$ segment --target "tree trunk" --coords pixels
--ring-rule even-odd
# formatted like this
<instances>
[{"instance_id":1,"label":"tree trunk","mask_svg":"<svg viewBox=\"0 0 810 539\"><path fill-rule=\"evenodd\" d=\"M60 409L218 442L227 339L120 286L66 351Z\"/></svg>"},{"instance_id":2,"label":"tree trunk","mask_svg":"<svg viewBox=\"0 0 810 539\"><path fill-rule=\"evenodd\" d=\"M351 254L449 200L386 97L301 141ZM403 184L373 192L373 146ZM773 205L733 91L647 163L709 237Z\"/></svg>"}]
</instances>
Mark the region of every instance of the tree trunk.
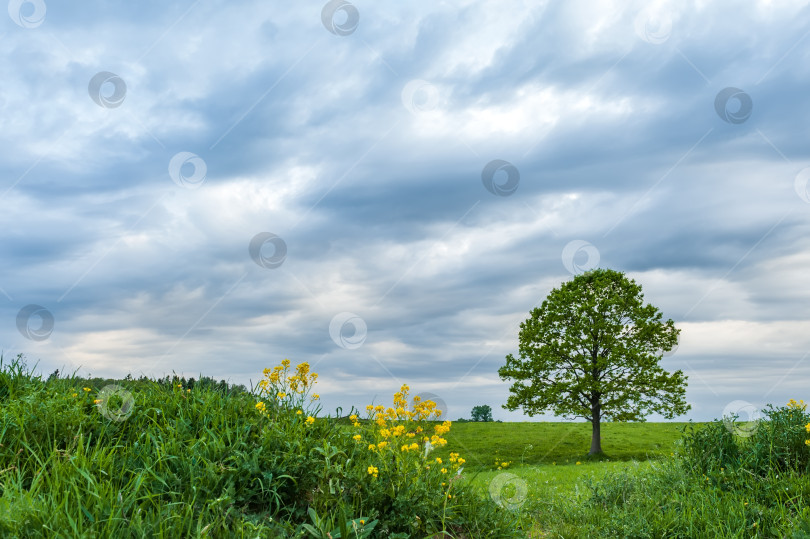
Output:
<instances>
[{"instance_id":1,"label":"tree trunk","mask_svg":"<svg viewBox=\"0 0 810 539\"><path fill-rule=\"evenodd\" d=\"M589 455L602 454L601 441L601 413L600 404L593 405L592 416L592 440Z\"/></svg>"}]
</instances>

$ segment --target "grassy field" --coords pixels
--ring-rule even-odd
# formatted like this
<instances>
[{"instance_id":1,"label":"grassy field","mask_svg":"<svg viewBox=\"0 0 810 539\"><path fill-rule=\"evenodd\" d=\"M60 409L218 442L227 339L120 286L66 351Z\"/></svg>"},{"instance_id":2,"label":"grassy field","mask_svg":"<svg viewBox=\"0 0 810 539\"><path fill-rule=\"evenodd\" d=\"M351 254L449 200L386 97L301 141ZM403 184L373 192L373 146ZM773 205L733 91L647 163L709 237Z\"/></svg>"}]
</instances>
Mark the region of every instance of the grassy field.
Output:
<instances>
[{"instance_id":1,"label":"grassy field","mask_svg":"<svg viewBox=\"0 0 810 539\"><path fill-rule=\"evenodd\" d=\"M454 424L447 437L448 445L436 454L442 457L452 451L461 453L467 461L467 467L479 469L492 469L495 462L511 461L511 465L564 465L587 460L591 441L591 423L536 422L488 423L463 422ZM612 461L646 460L668 456L675 451L686 423L602 423L602 447L605 455L601 458Z\"/></svg>"},{"instance_id":2,"label":"grassy field","mask_svg":"<svg viewBox=\"0 0 810 539\"><path fill-rule=\"evenodd\" d=\"M30 374L21 362L0 365L0 537L317 537L321 538L506 537L783 537L810 539L810 447L804 442L810 435L810 415L802 402L764 411L768 419L740 439L721 420L700 424L670 423L602 424L603 458L587 459L591 426L586 423L443 423L418 420L331 419L306 393L285 382L270 384L258 394L209 379L108 380L53 376L46 380ZM438 433L447 443L424 457L424 445L410 433L418 427L423 434ZM309 379L301 366L294 373L278 367L286 381ZM119 388L113 395L107 391L112 383Z\"/></svg>"}]
</instances>

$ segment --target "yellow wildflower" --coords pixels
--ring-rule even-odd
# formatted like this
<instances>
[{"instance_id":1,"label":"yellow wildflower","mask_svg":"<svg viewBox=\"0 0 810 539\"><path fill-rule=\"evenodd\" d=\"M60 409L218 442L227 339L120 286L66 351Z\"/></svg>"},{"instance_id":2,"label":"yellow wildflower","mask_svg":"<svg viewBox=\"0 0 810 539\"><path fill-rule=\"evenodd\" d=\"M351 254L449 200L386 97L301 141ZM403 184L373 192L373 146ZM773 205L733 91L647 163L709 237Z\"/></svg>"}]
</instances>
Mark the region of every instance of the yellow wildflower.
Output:
<instances>
[{"instance_id":1,"label":"yellow wildflower","mask_svg":"<svg viewBox=\"0 0 810 539\"><path fill-rule=\"evenodd\" d=\"M312 416L308 416L306 420L306 424L311 425L315 422L315 420Z\"/></svg>"},{"instance_id":2,"label":"yellow wildflower","mask_svg":"<svg viewBox=\"0 0 810 539\"><path fill-rule=\"evenodd\" d=\"M82 389L86 392L90 392L91 390L91 388L85 387Z\"/></svg>"},{"instance_id":3,"label":"yellow wildflower","mask_svg":"<svg viewBox=\"0 0 810 539\"><path fill-rule=\"evenodd\" d=\"M359 434L353 436L353 439L357 441L361 441L362 440L362 436Z\"/></svg>"}]
</instances>

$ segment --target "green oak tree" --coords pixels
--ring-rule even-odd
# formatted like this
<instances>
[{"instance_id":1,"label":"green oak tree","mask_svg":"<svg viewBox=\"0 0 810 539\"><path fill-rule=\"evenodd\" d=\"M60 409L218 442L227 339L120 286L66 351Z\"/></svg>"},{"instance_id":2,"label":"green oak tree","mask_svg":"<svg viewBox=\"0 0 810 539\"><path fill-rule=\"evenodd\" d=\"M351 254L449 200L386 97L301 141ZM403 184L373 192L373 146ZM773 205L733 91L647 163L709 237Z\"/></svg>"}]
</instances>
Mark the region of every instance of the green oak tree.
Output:
<instances>
[{"instance_id":1,"label":"green oak tree","mask_svg":"<svg viewBox=\"0 0 810 539\"><path fill-rule=\"evenodd\" d=\"M685 402L686 378L681 370L669 373L659 365L664 353L677 345L679 332L671 319L664 322L660 311L651 304L644 305L641 286L620 272L608 269L597 269L582 274L552 290L539 308L532 309L529 319L521 323L519 335L519 359L509 354L499 372L501 379L514 381L504 408L511 411L520 408L531 416L549 411L566 418L583 418L592 423L591 455L602 453L600 424L602 420L625 421L644 421L647 415L656 411L668 419L681 415L692 407Z\"/></svg>"},{"instance_id":2,"label":"green oak tree","mask_svg":"<svg viewBox=\"0 0 810 539\"><path fill-rule=\"evenodd\" d=\"M489 422L493 421L492 411L490 405L481 405L473 407L471 414L471 420L481 422Z\"/></svg>"}]
</instances>

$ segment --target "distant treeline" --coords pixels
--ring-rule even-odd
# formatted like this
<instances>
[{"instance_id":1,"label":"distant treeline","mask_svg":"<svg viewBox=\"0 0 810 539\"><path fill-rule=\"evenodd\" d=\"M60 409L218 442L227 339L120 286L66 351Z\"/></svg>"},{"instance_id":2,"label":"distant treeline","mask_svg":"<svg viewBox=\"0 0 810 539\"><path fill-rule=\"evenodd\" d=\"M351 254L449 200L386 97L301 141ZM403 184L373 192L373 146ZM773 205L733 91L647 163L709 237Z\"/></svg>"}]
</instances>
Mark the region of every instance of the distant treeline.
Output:
<instances>
[{"instance_id":1,"label":"distant treeline","mask_svg":"<svg viewBox=\"0 0 810 539\"><path fill-rule=\"evenodd\" d=\"M175 374L159 378L150 378L143 376L134 379L130 373L124 379L98 378L89 378L73 375L67 376L61 375L58 368L48 376L47 381L62 378L82 381L86 386L101 387L108 384L127 382L138 384L156 383L162 386L174 386L181 384L184 389L208 389L225 394L252 393L248 388L240 384L230 384L224 380L217 381L213 377L202 376L198 379L182 377Z\"/></svg>"}]
</instances>

